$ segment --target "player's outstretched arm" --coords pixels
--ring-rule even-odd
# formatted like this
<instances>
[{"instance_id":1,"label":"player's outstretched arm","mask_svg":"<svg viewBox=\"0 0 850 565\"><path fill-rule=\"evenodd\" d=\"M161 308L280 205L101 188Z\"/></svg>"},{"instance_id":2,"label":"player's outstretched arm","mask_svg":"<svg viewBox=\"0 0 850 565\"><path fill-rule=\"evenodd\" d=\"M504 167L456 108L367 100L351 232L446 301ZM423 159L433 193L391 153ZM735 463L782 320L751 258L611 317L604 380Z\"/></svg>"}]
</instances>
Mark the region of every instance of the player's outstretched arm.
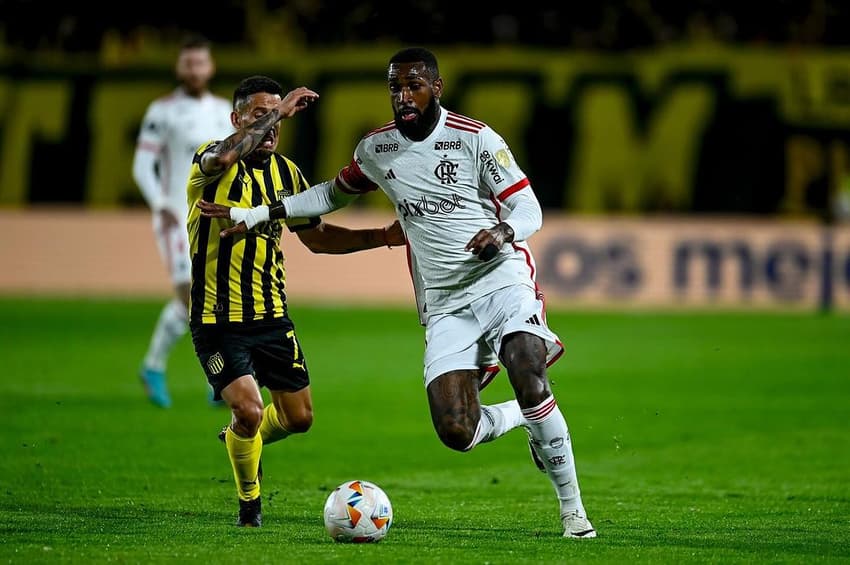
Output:
<instances>
[{"instance_id":1,"label":"player's outstretched arm","mask_svg":"<svg viewBox=\"0 0 850 565\"><path fill-rule=\"evenodd\" d=\"M230 207L201 200L196 205L201 211L202 216L214 218L228 218L234 221L235 225L220 232L221 237L226 237L238 233L243 233L260 223L275 219L284 219L288 217L315 217L335 210L345 206L355 199L357 195L348 194L337 189L334 181L328 181L314 186L303 192L284 198L281 202L249 208Z\"/></svg>"},{"instance_id":2,"label":"player's outstretched arm","mask_svg":"<svg viewBox=\"0 0 850 565\"><path fill-rule=\"evenodd\" d=\"M385 246L390 247L404 245L406 241L400 223L397 219L390 225L380 228L354 230L339 226L322 222L314 228L296 232L300 240L314 253L345 254Z\"/></svg>"},{"instance_id":3,"label":"player's outstretched arm","mask_svg":"<svg viewBox=\"0 0 850 565\"><path fill-rule=\"evenodd\" d=\"M201 200L195 204L200 210L203 217L232 219L236 222L233 226L224 229L220 231L220 237L224 238L240 233L244 233L257 224L268 220L268 206L263 206L252 208L236 208Z\"/></svg>"},{"instance_id":4,"label":"player's outstretched arm","mask_svg":"<svg viewBox=\"0 0 850 565\"><path fill-rule=\"evenodd\" d=\"M272 127L280 120L288 118L309 106L319 95L315 92L305 87L299 87L289 92L271 111L241 128L224 140L212 146L200 156L200 169L206 176L216 176L253 151Z\"/></svg>"}]
</instances>

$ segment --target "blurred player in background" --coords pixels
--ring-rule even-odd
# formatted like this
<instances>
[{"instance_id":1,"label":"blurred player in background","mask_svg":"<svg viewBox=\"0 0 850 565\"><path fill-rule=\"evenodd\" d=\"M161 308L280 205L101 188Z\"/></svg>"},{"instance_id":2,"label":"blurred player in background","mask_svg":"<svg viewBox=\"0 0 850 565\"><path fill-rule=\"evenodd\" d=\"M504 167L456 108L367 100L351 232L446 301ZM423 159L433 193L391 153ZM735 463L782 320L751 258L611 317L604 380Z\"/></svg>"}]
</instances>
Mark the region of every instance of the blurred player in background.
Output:
<instances>
[{"instance_id":1,"label":"blurred player in background","mask_svg":"<svg viewBox=\"0 0 850 565\"><path fill-rule=\"evenodd\" d=\"M151 103L143 119L133 162L133 176L152 212L153 228L159 250L169 272L176 294L163 308L154 329L141 369L141 377L150 400L158 406L167 407L172 403L165 378L168 356L174 345L187 331L190 275L190 263L186 225L187 212L186 184L195 150L203 143L211 139L222 139L234 131L230 122L231 102L208 91L208 84L216 71L209 42L199 36L187 37L181 47L175 69L180 85L170 94Z\"/></svg>"},{"instance_id":2,"label":"blurred player in background","mask_svg":"<svg viewBox=\"0 0 850 565\"><path fill-rule=\"evenodd\" d=\"M230 226L230 221L205 218L194 204L201 200L231 204L250 210L251 206L277 204L281 198L310 188L296 164L276 152L281 119L293 116L318 96L303 86L283 96L281 85L269 78L257 76L244 79L234 92L232 122L237 132L222 141L208 143L197 151L189 178L189 201L193 204L188 221L192 266L190 323L195 351L217 398L223 398L232 411L232 421L222 434L233 469L240 507L237 525L249 527L261 526L260 458L263 445L309 430L313 416L307 364L287 311L283 257L279 247L282 230L281 222L275 220L234 238L220 238L221 231ZM346 253L388 245L403 245L405 241L399 222L385 228L353 230L323 223L319 217L289 218L284 222L311 251L319 253ZM259 385L268 388L273 402L264 407Z\"/></svg>"},{"instance_id":3,"label":"blurred player in background","mask_svg":"<svg viewBox=\"0 0 850 565\"><path fill-rule=\"evenodd\" d=\"M198 203L206 216L231 218L237 224L223 232L224 236L242 233L264 220L324 214L350 203L356 196L380 187L394 204L408 240L412 274L426 333L424 378L434 427L444 445L465 452L521 426L526 427L535 464L548 474L558 497L565 538L592 538L597 536L582 503L568 428L549 386L546 369L564 350L557 336L547 327L543 299L535 280L535 264L525 240L542 226L542 211L527 179L503 139L486 124L444 109L438 102L444 88L435 56L423 48L404 49L389 59L388 87L395 120L367 134L356 147L353 160L336 178L270 206L259 206L250 210ZM490 406L480 405L479 391L489 363L496 354L506 368L517 399Z\"/></svg>"}]
</instances>

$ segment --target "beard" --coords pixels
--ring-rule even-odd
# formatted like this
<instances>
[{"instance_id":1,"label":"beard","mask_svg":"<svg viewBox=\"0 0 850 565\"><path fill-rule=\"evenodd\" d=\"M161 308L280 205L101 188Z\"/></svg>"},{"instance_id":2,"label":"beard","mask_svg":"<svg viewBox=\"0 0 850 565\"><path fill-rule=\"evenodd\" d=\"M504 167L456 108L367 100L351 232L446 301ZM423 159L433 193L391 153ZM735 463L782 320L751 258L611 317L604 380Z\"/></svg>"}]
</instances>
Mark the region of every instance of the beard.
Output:
<instances>
[{"instance_id":1,"label":"beard","mask_svg":"<svg viewBox=\"0 0 850 565\"><path fill-rule=\"evenodd\" d=\"M272 132L268 132L264 137L256 148L252 152L245 156L246 161L257 164L263 164L270 159L276 150L278 143L277 135Z\"/></svg>"},{"instance_id":2,"label":"beard","mask_svg":"<svg viewBox=\"0 0 850 565\"><path fill-rule=\"evenodd\" d=\"M260 165L264 164L265 162L269 160L274 152L270 150L261 148L257 148L243 158L248 162Z\"/></svg>"},{"instance_id":3,"label":"beard","mask_svg":"<svg viewBox=\"0 0 850 565\"><path fill-rule=\"evenodd\" d=\"M437 121L439 114L439 106L436 97L432 97L429 103L422 113L414 120L410 121L404 121L398 111L394 112L394 121L398 130L407 138L416 141L422 141L431 133Z\"/></svg>"}]
</instances>

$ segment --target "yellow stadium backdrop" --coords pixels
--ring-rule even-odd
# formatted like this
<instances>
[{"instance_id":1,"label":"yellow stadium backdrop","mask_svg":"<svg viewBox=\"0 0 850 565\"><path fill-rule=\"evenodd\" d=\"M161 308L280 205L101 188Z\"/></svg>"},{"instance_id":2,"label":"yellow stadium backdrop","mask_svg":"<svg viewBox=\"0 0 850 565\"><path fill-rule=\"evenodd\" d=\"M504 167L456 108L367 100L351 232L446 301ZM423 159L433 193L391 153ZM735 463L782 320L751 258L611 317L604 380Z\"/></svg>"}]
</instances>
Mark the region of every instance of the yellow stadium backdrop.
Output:
<instances>
[{"instance_id":1,"label":"yellow stadium backdrop","mask_svg":"<svg viewBox=\"0 0 850 565\"><path fill-rule=\"evenodd\" d=\"M830 196L846 186L850 175L850 57L847 52L687 46L629 54L598 54L509 48L437 50L446 84L445 106L489 123L507 139L527 171L544 206L574 212L744 212L804 215L824 212ZM11 207L44 202L77 202L103 209L142 202L130 174L135 135L147 103L174 88L171 54L156 60L121 65L32 59L27 64L0 64L0 205ZM322 93L321 102L283 128L281 149L297 161L311 182L329 179L348 159L360 135L391 118L385 85L385 66L394 48L296 51L271 61L243 52L216 50L220 69L213 88L226 97L244 76L261 72L279 79L286 87L307 84ZM366 200L373 207L387 207L377 194Z\"/></svg>"}]
</instances>

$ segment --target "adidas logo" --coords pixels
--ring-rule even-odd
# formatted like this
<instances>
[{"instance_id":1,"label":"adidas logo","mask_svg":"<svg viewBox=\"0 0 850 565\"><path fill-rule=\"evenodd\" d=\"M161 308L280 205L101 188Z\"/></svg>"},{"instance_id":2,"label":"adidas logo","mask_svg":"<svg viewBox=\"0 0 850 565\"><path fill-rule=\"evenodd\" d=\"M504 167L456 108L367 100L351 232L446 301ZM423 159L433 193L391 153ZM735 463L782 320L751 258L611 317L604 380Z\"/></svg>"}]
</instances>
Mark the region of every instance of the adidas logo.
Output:
<instances>
[{"instance_id":1,"label":"adidas logo","mask_svg":"<svg viewBox=\"0 0 850 565\"><path fill-rule=\"evenodd\" d=\"M392 169L389 169L384 178L390 180L396 179L397 178L395 174Z\"/></svg>"},{"instance_id":2,"label":"adidas logo","mask_svg":"<svg viewBox=\"0 0 850 565\"><path fill-rule=\"evenodd\" d=\"M538 326L542 325L537 315L538 314L536 314L531 317L525 321L526 324L533 325L538 325Z\"/></svg>"}]
</instances>

